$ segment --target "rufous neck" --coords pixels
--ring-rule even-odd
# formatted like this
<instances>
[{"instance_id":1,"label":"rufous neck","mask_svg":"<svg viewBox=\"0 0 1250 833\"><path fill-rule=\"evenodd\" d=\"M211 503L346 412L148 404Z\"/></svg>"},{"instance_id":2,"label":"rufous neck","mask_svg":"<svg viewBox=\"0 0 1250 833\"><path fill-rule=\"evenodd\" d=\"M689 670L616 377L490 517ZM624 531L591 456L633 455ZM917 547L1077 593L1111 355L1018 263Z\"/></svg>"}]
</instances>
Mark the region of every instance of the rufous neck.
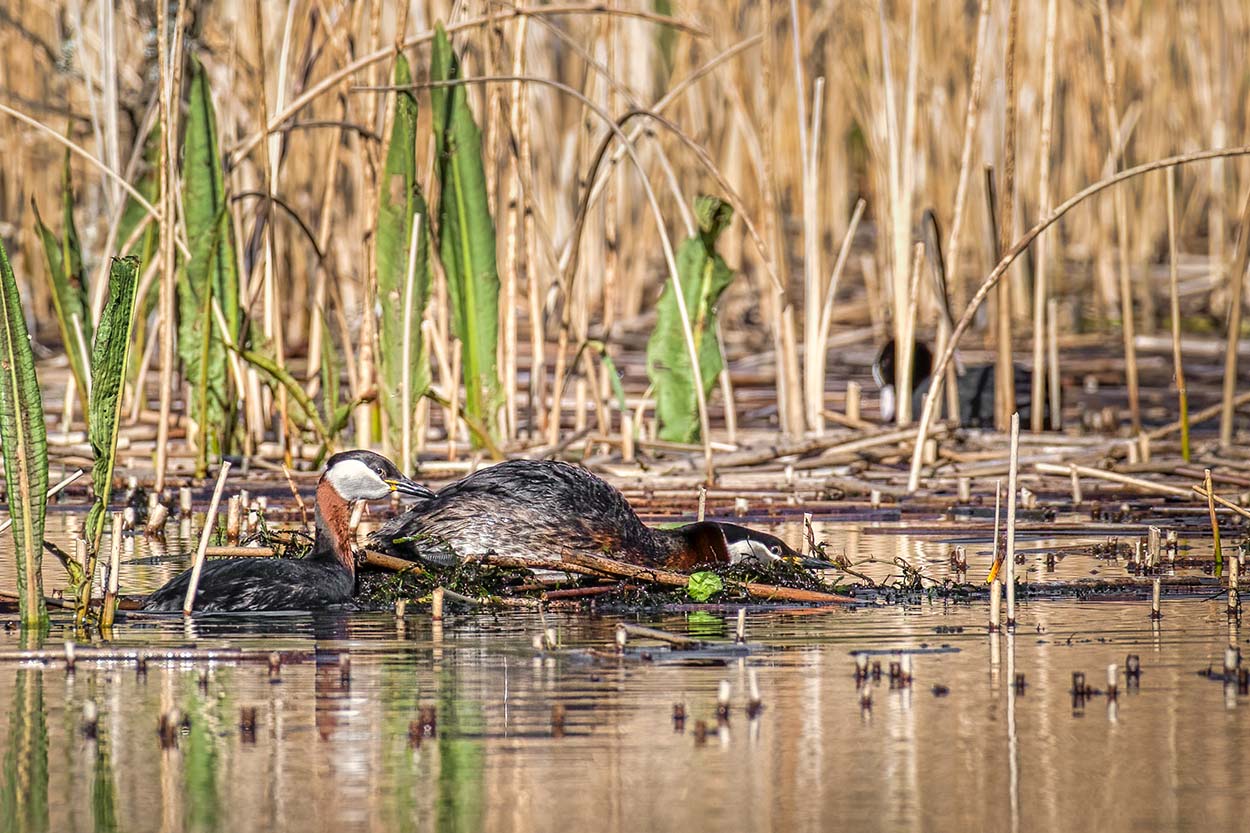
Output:
<instances>
[{"instance_id":1,"label":"rufous neck","mask_svg":"<svg viewBox=\"0 0 1250 833\"><path fill-rule=\"evenodd\" d=\"M337 560L345 570L353 575L355 566L351 525L351 505L333 487L324 477L318 484L316 493L315 510L316 537L314 542L313 557Z\"/></svg>"}]
</instances>

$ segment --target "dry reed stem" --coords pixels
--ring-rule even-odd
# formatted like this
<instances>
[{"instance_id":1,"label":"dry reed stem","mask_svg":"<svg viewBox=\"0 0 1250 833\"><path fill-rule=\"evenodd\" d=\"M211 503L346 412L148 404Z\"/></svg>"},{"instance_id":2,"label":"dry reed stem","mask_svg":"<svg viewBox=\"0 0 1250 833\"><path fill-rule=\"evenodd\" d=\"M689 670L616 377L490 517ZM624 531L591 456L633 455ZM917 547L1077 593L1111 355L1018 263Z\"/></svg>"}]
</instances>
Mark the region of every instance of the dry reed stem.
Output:
<instances>
[{"instance_id":1,"label":"dry reed stem","mask_svg":"<svg viewBox=\"0 0 1250 833\"><path fill-rule=\"evenodd\" d=\"M1047 332L1049 296L1048 278L1048 235L1042 234L1037 238L1033 312L1033 355L1030 426L1032 432L1039 433L1044 431L1046 379L1043 369L1047 366L1043 341ZM1055 88L1055 46L1057 22L1057 0L1047 0L1044 42L1043 99L1038 171L1039 215L1044 216L1050 209L1050 159L1053 129Z\"/></svg>"},{"instance_id":2,"label":"dry reed stem","mask_svg":"<svg viewBox=\"0 0 1250 833\"><path fill-rule=\"evenodd\" d=\"M998 252L1006 251L1013 236L1016 202L1016 141L1017 103L1016 58L1019 9L1019 0L1009 0L1004 70L1006 92L1003 145L1003 173L998 209ZM995 401L995 425L1000 430L1007 430L1015 408L1015 392L1012 335L1013 329L1011 295L1012 283L1009 278L1000 283L998 290L997 341Z\"/></svg>"},{"instance_id":3,"label":"dry reed stem","mask_svg":"<svg viewBox=\"0 0 1250 833\"><path fill-rule=\"evenodd\" d=\"M1007 538L1005 551L1007 600L1006 611L1008 628L1015 625L1015 548L1017 504L1019 495L1018 482L1019 452L1019 433L1020 427L1019 412L1014 412L1011 418L1011 434L1009 456L1008 497L1006 527Z\"/></svg>"},{"instance_id":4,"label":"dry reed stem","mask_svg":"<svg viewBox=\"0 0 1250 833\"><path fill-rule=\"evenodd\" d=\"M1207 498L1208 512L1213 538L1214 559L1217 569L1222 563L1222 556L1219 524L1215 504L1215 495L1210 468L1204 470L1204 479L1202 493Z\"/></svg>"},{"instance_id":5,"label":"dry reed stem","mask_svg":"<svg viewBox=\"0 0 1250 833\"><path fill-rule=\"evenodd\" d=\"M1084 477L1130 486L1139 490L1183 497L1189 497L1191 493L1188 489L1131 476L1112 471L1074 464L1056 464L1039 462L1033 465L1037 473L1070 477L1074 474Z\"/></svg>"},{"instance_id":6,"label":"dry reed stem","mask_svg":"<svg viewBox=\"0 0 1250 833\"><path fill-rule=\"evenodd\" d=\"M232 464L228 460L222 462L218 478L212 495L197 549L197 552L183 607L183 616L190 616L193 610L193 606L205 558L208 545L213 529L226 479Z\"/></svg>"},{"instance_id":7,"label":"dry reed stem","mask_svg":"<svg viewBox=\"0 0 1250 833\"><path fill-rule=\"evenodd\" d=\"M1141 424L1138 371L1134 338L1135 327L1132 288L1129 271L1128 225L1126 201L1122 189L1117 189L1113 194L1117 240L1119 252L1118 277L1127 386L1132 429L1135 434L1141 432ZM1115 102L1116 91L1114 58L1111 42L1111 23L1107 0L1099 0L1099 17L1104 76L1106 107L1109 125L1110 156L1113 173L1120 169L1123 157L1123 133Z\"/></svg>"},{"instance_id":8,"label":"dry reed stem","mask_svg":"<svg viewBox=\"0 0 1250 833\"><path fill-rule=\"evenodd\" d=\"M947 263L951 293L956 304L964 303L964 282L959 267L961 256L959 243L972 168L973 145L980 107L991 4L990 0L981 0L977 20L975 54L965 117L962 144L959 159L959 168L950 231L946 247Z\"/></svg>"},{"instance_id":9,"label":"dry reed stem","mask_svg":"<svg viewBox=\"0 0 1250 833\"><path fill-rule=\"evenodd\" d=\"M1190 462L1190 446L1187 391L1184 374L1181 344L1177 228L1176 199L1176 167L1168 167L1165 172L1166 181L1170 300L1170 311L1173 354L1174 382L1177 388L1182 458L1186 463Z\"/></svg>"},{"instance_id":10,"label":"dry reed stem","mask_svg":"<svg viewBox=\"0 0 1250 833\"><path fill-rule=\"evenodd\" d=\"M1233 403L1237 382L1238 353L1237 346L1240 339L1243 291L1246 270L1250 257L1250 189L1248 189L1243 202L1233 263L1227 275L1229 286L1227 341L1225 355L1221 418L1219 436L1221 449L1226 450L1232 447L1234 408Z\"/></svg>"}]
</instances>

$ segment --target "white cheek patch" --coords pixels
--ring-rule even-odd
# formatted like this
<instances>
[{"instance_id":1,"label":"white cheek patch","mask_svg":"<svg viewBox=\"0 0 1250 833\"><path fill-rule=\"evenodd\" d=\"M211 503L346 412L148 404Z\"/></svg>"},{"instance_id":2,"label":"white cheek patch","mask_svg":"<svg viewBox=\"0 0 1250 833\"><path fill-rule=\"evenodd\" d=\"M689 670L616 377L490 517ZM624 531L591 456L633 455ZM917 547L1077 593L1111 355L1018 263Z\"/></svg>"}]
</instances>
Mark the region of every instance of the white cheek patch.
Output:
<instances>
[{"instance_id":1,"label":"white cheek patch","mask_svg":"<svg viewBox=\"0 0 1250 833\"><path fill-rule=\"evenodd\" d=\"M361 499L378 499L389 496L391 489L380 476L365 464L357 460L345 460L335 465L327 474L327 479L339 494L345 498L354 500Z\"/></svg>"},{"instance_id":2,"label":"white cheek patch","mask_svg":"<svg viewBox=\"0 0 1250 833\"><path fill-rule=\"evenodd\" d=\"M894 386L891 383L882 387L880 393L880 411L882 422L889 422L894 419L896 407L896 399Z\"/></svg>"},{"instance_id":3,"label":"white cheek patch","mask_svg":"<svg viewBox=\"0 0 1250 833\"><path fill-rule=\"evenodd\" d=\"M762 563L779 560L777 555L770 551L768 547L761 542L749 539L743 539L729 544L728 549L732 563L736 564L745 560L751 560Z\"/></svg>"}]
</instances>

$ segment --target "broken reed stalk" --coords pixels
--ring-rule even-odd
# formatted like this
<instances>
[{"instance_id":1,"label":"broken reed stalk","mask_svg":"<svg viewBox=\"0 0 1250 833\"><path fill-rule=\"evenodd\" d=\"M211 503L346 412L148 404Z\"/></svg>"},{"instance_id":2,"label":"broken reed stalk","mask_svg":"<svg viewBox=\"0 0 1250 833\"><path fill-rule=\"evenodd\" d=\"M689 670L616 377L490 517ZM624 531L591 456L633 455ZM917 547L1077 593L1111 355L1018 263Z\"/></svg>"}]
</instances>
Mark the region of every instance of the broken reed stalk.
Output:
<instances>
[{"instance_id":1,"label":"broken reed stalk","mask_svg":"<svg viewBox=\"0 0 1250 833\"><path fill-rule=\"evenodd\" d=\"M1250 155L1250 144L1236 147L1191 152L1148 162L1123 171L1093 183L1067 199L1035 224L1003 255L975 293L957 322L949 343L938 359L931 374L934 381L925 397L916 436L907 488L910 493L919 489L920 472L923 461L923 446L933 419L937 401L942 392L944 378L961 338L970 326L977 311L1011 265L1028 247L1039 234L1085 200L1105 190L1135 177L1172 166L1216 159ZM1244 394L1245 401L1250 401L1250 394Z\"/></svg>"},{"instance_id":2,"label":"broken reed stalk","mask_svg":"<svg viewBox=\"0 0 1250 833\"><path fill-rule=\"evenodd\" d=\"M1134 333L1135 328L1132 289L1129 271L1129 249L1126 199L1122 189L1117 189L1113 195L1117 241L1119 253L1118 272L1126 378L1132 430L1135 435L1141 432L1141 426L1137 360ZM1111 22L1107 0L1099 0L1099 13L1105 94L1105 104L1109 127L1109 157L1113 172L1119 170L1123 154L1121 126L1115 102L1115 70L1111 39Z\"/></svg>"},{"instance_id":3,"label":"broken reed stalk","mask_svg":"<svg viewBox=\"0 0 1250 833\"><path fill-rule=\"evenodd\" d=\"M208 546L227 476L232 464L228 460L222 462L217 482L210 503L200 538L191 577L184 602L183 611L183 616L191 616L193 605Z\"/></svg>"},{"instance_id":4,"label":"broken reed stalk","mask_svg":"<svg viewBox=\"0 0 1250 833\"><path fill-rule=\"evenodd\" d=\"M1015 68L1019 9L1019 0L1009 0L1004 69L1006 96L1004 120L1003 177L1001 187L999 231L997 251L1002 252L1008 248L1014 229L1016 194L1015 176L1016 158L1017 85ZM1009 278L1000 284L998 299L999 303L997 341L995 424L999 431L1007 429L1012 413L1016 410L1012 335L1011 279Z\"/></svg>"},{"instance_id":5,"label":"broken reed stalk","mask_svg":"<svg viewBox=\"0 0 1250 833\"><path fill-rule=\"evenodd\" d=\"M51 498L83 475L84 471L81 469L76 469L75 471L52 487L46 493L46 498ZM0 533L7 531L13 522L11 516L0 523Z\"/></svg>"},{"instance_id":6,"label":"broken reed stalk","mask_svg":"<svg viewBox=\"0 0 1250 833\"><path fill-rule=\"evenodd\" d=\"M1018 491L1019 425L1019 412L1014 412L1011 418L1011 434L1008 488L1007 523L1007 537L1005 554L1007 601L1007 626L1010 628L1015 626L1015 553L1016 511Z\"/></svg>"},{"instance_id":7,"label":"broken reed stalk","mask_svg":"<svg viewBox=\"0 0 1250 833\"><path fill-rule=\"evenodd\" d=\"M1205 469L1203 486L1207 499L1209 517L1213 536L1214 559L1217 572L1222 568L1222 555L1218 520L1215 505L1215 496L1210 469Z\"/></svg>"},{"instance_id":8,"label":"broken reed stalk","mask_svg":"<svg viewBox=\"0 0 1250 833\"><path fill-rule=\"evenodd\" d=\"M986 582L997 583L1001 563L1000 558L1000 532L1001 512L1002 482L1000 478L995 480L995 508L991 569Z\"/></svg>"},{"instance_id":9,"label":"broken reed stalk","mask_svg":"<svg viewBox=\"0 0 1250 833\"><path fill-rule=\"evenodd\" d=\"M1053 306L1049 299L1047 235L1043 234L1037 238L1033 318L1033 356L1030 430L1035 433L1043 432L1046 410L1044 403L1046 380L1043 369L1049 367L1043 347L1043 337L1053 329ZM1043 98L1038 177L1039 214L1044 216L1050 209L1050 155L1052 142L1055 81L1055 42L1057 23L1057 0L1047 0L1043 68Z\"/></svg>"},{"instance_id":10,"label":"broken reed stalk","mask_svg":"<svg viewBox=\"0 0 1250 833\"><path fill-rule=\"evenodd\" d=\"M1191 460L1188 412L1188 402L1182 358L1180 320L1177 217L1176 208L1176 167L1168 167L1165 172L1166 182L1170 293L1170 313L1173 348L1174 380L1177 389L1182 459L1187 463Z\"/></svg>"},{"instance_id":11,"label":"broken reed stalk","mask_svg":"<svg viewBox=\"0 0 1250 833\"><path fill-rule=\"evenodd\" d=\"M1166 494L1188 498L1192 494L1188 489L1131 476L1112 471L1074 464L1056 464L1044 463L1034 463L1034 469L1037 473L1070 477L1074 474L1084 477L1126 485L1144 491Z\"/></svg>"},{"instance_id":12,"label":"broken reed stalk","mask_svg":"<svg viewBox=\"0 0 1250 833\"><path fill-rule=\"evenodd\" d=\"M628 636L664 642L677 647L687 648L699 646L702 642L691 637L670 633L666 631L628 623L618 623L617 628L624 631Z\"/></svg>"},{"instance_id":13,"label":"broken reed stalk","mask_svg":"<svg viewBox=\"0 0 1250 833\"><path fill-rule=\"evenodd\" d=\"M1227 275L1229 286L1229 304L1225 356L1220 429L1220 449L1225 450L1231 448L1233 437L1233 423L1235 408L1233 402L1237 384L1238 348L1241 333L1242 303L1245 271L1250 260L1250 189L1248 189L1243 202L1233 263Z\"/></svg>"},{"instance_id":14,"label":"broken reed stalk","mask_svg":"<svg viewBox=\"0 0 1250 833\"><path fill-rule=\"evenodd\" d=\"M1250 519L1250 509L1247 509L1213 492L1210 492L1203 486L1196 485L1192 487L1193 492L1202 497L1219 504L1241 516Z\"/></svg>"}]
</instances>

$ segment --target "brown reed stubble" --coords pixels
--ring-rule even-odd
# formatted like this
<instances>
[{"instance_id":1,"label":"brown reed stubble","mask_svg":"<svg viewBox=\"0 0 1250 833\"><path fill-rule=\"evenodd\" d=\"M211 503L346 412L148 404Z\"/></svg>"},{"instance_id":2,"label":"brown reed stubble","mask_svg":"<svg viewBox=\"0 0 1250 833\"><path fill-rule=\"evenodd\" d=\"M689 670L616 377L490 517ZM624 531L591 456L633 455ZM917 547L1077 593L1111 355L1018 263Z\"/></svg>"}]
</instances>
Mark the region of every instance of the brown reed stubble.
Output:
<instances>
[{"instance_id":1,"label":"brown reed stubble","mask_svg":"<svg viewBox=\"0 0 1250 833\"><path fill-rule=\"evenodd\" d=\"M805 78L827 77L827 100L818 129L824 141L816 166L822 180L816 235L826 262L846 229L848 209L862 192L869 199L865 225L884 229L890 195L880 186L891 157L880 150L883 123L880 16L884 10L886 36L896 56L916 57L914 149L904 154L916 173L908 195L916 209L930 204L950 230L951 283L958 300L961 282L978 279L990 260L980 239L959 245L960 229L955 220L961 172L985 161L1002 163L960 130L970 110L976 66L978 20L955 0L918 4L916 40L910 44L911 3L841 5L836 16L820 5L798 4L803 23L798 41ZM1112 10L1118 99L1125 113L1125 159L1148 159L1169 154L1177 145L1210 146L1214 117L1226 125L1245 123L1244 83L1225 69L1245 56L1246 9L1229 1L1197 15L1183 15L1179 27L1136 0L1130 0ZM789 223L801 201L804 179L793 128L800 94L786 71L761 79L759 51L745 51L700 81L667 114L693 136L726 172L756 217L773 225L767 257L744 247L740 260L745 274L758 275L770 261L783 276L799 268L800 230ZM340 152L343 168L326 161L341 138L338 130L290 131L282 158L276 162L282 197L312 217L311 226L334 229L330 268L334 277L316 306L339 328L353 333L352 388L357 393L370 386L359 365L370 349L359 328L367 322L368 243L354 230L369 223L367 172L359 170L368 146L358 137ZM516 161L522 219L517 245L527 254L517 271L516 306L518 385L528 377L540 385L547 363L537 354L550 344L540 319L554 279L545 253L562 249L579 171L571 169L563 149L585 119L580 108L540 91L526 90L522 95L526 120L541 119L528 160ZM1074 15L1055 36L1054 50L1065 57L1056 71L1064 95L1055 104L1053 193L1065 196L1097 178L1107 156L1105 127L1074 116L1099 110L1103 104L1099 20L1094 14ZM652 102L723 45L766 30L759 10L739 3L683 6L683 12L709 33L708 39L678 32L669 76L653 72L656 29L650 23L622 22L618 30L622 67L609 67L616 82ZM623 177L617 195L621 231L613 285L593 277L584 296L590 330L610 320L628 332L634 311L646 308L660 286L655 263L656 236L644 218L639 190ZM796 284L778 298L764 282L741 279L724 305L742 317L756 307L766 310L758 333L739 333L733 318L725 319L730 345L777 346L778 388L795 394L780 424L802 431L801 386L786 381L801 363L796 345L805 339L800 325L794 338L785 338L784 316L806 320L811 300ZM288 102L312 91L340 67L362 59L359 45L386 50L394 35L389 18L376 23L372 11L357 3L344 15L336 3L316 3L337 20L333 27L296 25L290 54L301 55L310 44L320 59L290 75ZM283 319L291 322L293 361L317 362L310 349L317 336L294 339L301 309L312 313L317 278L302 287L293 274L311 262L309 248L287 221L277 218L273 225L276 276ZM215 76L225 146L256 134L255 58L245 31L238 47L237 85L222 89L222 75ZM1038 124L1045 44L1041 26L1032 25L1044 4L1022 1L1017 64L1019 124ZM43 53L12 30L0 30L10 48L1 60L6 79L59 86L66 108L85 114L87 85L47 64L39 81L14 69L20 55L44 61ZM1181 245L1196 240L1195 212L1216 216L1244 167L1229 162L1224 180L1201 177L1180 207ZM5 175L23 174L1 216L18 218L30 192L46 199L56 191L56 182L28 160L37 152L24 128L10 144L26 162L4 162ZM577 82L587 71L581 57L532 25L527 73ZM1120 256L1138 263L1163 239L1165 228L1157 203L1140 197L1151 193L1134 185L1125 205L1133 232L1132 249ZM376 114L370 119L368 96L334 96L344 83L336 80L298 116L300 120L345 120L379 132ZM221 2L205 26L200 43L207 60L227 61L235 25L250 18L251 4ZM1074 222L1052 240L1054 257L1081 260L1115 240L1114 226ZM1038 156L1031 145L1032 131L1022 129L1016 179L1023 216L1044 212ZM83 197L79 224L104 229L110 225L99 173L76 164ZM645 134L640 142L663 145L686 195L710 187L696 160L668 139ZM754 158L737 167L728 159L733 140L750 146L747 128L772 136L767 153L768 188L762 187ZM1077 269L1055 274L1054 293L1067 310L1082 296L1089 279ZM602 28L598 15L552 17L573 40L587 45ZM481 75L487 44L484 30L462 28L457 44L468 51L470 69ZM835 331L843 326L842 310L848 299L864 297L858 268L849 270L839 288ZM113 23L121 45L141 42L145 24L123 11ZM766 38L781 68L792 62L790 29L779 25ZM991 60L984 68L985 104L1001 107L1000 63ZM115 56L123 79L144 78L141 52L129 49ZM257 152L235 168L236 186L261 178ZM148 90L123 83L119 90L119 107L132 112ZM46 38L55 34L45 10L32 10L29 29ZM494 65L514 67L519 57L513 38L505 38ZM281 72L276 49L265 58L271 96ZM932 307L920 303L918 330L923 337L932 329ZM18 271L36 287L32 298L41 299L38 263ZM135 140L124 117L120 124L122 158ZM888 249L878 249L876 272L890 276ZM27 99L46 99L45 89L10 86ZM673 196L661 195L662 209L671 220L679 214ZM270 2L264 9L272 23L282 19L285 7ZM607 224L598 221L586 233L606 238ZM662 179L655 157L647 164L654 181ZM326 199L332 175L340 185L333 200ZM90 133L80 132L75 139L95 150ZM500 161L501 189L513 178ZM408 31L421 33L429 21L414 21ZM601 390L592 384L588 394L602 402ZM763 209L767 194L775 194L771 210ZM19 129L6 119L4 128L11 136ZM542 391L535 415L546 411ZM631 357L616 347L618 364ZM513 27L526 17L508 19L503 25ZM99 259L103 249L96 243L91 256ZM913 227L911 211L899 213ZM357 72L354 83L369 80ZM1000 23L1005 10L994 9ZM246 226L255 218L240 215Z\"/></svg>"}]
</instances>

